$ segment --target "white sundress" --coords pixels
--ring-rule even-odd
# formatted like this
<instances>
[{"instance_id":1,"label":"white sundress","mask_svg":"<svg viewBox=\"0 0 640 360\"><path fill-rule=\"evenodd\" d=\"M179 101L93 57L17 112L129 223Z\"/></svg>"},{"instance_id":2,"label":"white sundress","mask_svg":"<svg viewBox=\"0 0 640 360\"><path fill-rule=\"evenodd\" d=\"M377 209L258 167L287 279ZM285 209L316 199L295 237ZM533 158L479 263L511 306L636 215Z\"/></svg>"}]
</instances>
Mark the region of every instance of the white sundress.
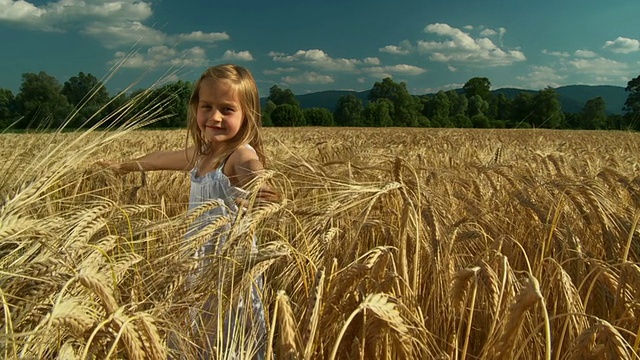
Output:
<instances>
[{"instance_id":1,"label":"white sundress","mask_svg":"<svg viewBox=\"0 0 640 360\"><path fill-rule=\"evenodd\" d=\"M213 207L203 214L191 225L187 234L187 238L193 235L220 216L228 216L231 220L235 219L238 209L235 199L247 195L246 190L233 186L228 178L223 172L224 162L220 167L199 177L197 175L197 166L192 169L190 173L191 186L189 204L189 211L212 200L219 199L224 202L224 206ZM251 293L251 322L245 325L241 331L259 341L248 346L252 348L255 353L254 359L264 359L266 336L266 328L264 310L260 295L260 291L263 285L261 276L254 281ZM232 335L238 333L236 321L240 314L249 309L244 309L244 302L242 297L235 308L228 311L224 318L223 327L222 342L227 359L246 358L247 354L238 354L228 348ZM214 236L197 252L196 256L201 257L211 254L219 253L226 239L224 236ZM217 338L217 328L206 329L210 344L216 344ZM215 315L217 310L210 308L215 305L208 301L204 304L203 312ZM207 351L202 351L201 359L216 358L215 354L211 354ZM220 230L224 234L229 230L230 226L228 225ZM254 236L252 246L256 250L256 240ZM202 266L206 266L208 262L204 261Z\"/></svg>"}]
</instances>

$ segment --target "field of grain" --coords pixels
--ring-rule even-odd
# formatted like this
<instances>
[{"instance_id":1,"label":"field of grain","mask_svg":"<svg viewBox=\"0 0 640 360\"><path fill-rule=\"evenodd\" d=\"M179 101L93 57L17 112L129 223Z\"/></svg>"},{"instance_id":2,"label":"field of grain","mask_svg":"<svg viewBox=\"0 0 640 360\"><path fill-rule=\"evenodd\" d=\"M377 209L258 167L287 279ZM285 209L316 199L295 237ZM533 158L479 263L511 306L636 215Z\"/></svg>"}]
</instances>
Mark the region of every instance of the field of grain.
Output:
<instances>
[{"instance_id":1,"label":"field of grain","mask_svg":"<svg viewBox=\"0 0 640 360\"><path fill-rule=\"evenodd\" d=\"M157 149L180 148L185 144L185 131L150 131L0 135L0 282L1 316L0 351L5 358L136 359L194 358L202 343L189 318L213 298L222 314L262 273L268 326L267 357L283 359L637 359L640 342L640 133L532 130L296 128L264 130L269 171L260 181L272 181L284 196L281 203L251 207L237 219L221 219L203 232L233 222L226 245L201 276L193 276L200 263L193 255L208 236L185 243L183 233L194 216L185 214L189 187L187 174L163 172L117 176L92 165L98 158L125 159ZM219 344L206 344L222 359L229 358L230 351ZM261 240L258 253L248 251L253 233ZM250 348L239 358L251 358Z\"/></svg>"}]
</instances>

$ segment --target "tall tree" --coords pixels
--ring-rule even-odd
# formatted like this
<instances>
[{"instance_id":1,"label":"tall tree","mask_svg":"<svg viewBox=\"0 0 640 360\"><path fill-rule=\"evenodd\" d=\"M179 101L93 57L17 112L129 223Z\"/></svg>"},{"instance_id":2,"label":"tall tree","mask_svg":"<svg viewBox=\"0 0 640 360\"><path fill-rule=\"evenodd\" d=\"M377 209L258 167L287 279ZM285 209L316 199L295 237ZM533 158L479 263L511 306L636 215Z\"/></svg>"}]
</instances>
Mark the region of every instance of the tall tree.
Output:
<instances>
[{"instance_id":1,"label":"tall tree","mask_svg":"<svg viewBox=\"0 0 640 360\"><path fill-rule=\"evenodd\" d=\"M640 74L639 76L629 81L625 89L629 94L624 104L623 111L628 119L633 122L640 123Z\"/></svg>"},{"instance_id":2,"label":"tall tree","mask_svg":"<svg viewBox=\"0 0 640 360\"><path fill-rule=\"evenodd\" d=\"M381 82L376 82L369 93L368 100L372 102L382 98L390 100L393 104L393 112L392 117L396 126L420 126L424 120L422 116L422 105L419 99L409 93L404 82L399 83L395 83L391 78L387 77Z\"/></svg>"},{"instance_id":3,"label":"tall tree","mask_svg":"<svg viewBox=\"0 0 640 360\"><path fill-rule=\"evenodd\" d=\"M25 127L32 123L36 126L44 126L56 128L63 124L72 109L66 97L61 93L62 87L55 77L49 75L44 72L36 73L26 73L21 76L23 80L19 92L16 96L16 104L18 112L24 116L24 120L20 122L19 127Z\"/></svg>"},{"instance_id":4,"label":"tall tree","mask_svg":"<svg viewBox=\"0 0 640 360\"><path fill-rule=\"evenodd\" d=\"M270 89L268 99L276 105L290 104L291 105L300 106L299 101L290 89L282 89L276 85L273 85Z\"/></svg>"},{"instance_id":5,"label":"tall tree","mask_svg":"<svg viewBox=\"0 0 640 360\"><path fill-rule=\"evenodd\" d=\"M369 126L378 127L389 127L393 126L393 119L391 114L393 113L393 104L391 100L382 98L372 102L369 102L364 110L364 115L365 121Z\"/></svg>"},{"instance_id":6,"label":"tall tree","mask_svg":"<svg viewBox=\"0 0 640 360\"><path fill-rule=\"evenodd\" d=\"M361 99L357 97L354 94L350 93L339 97L334 114L334 120L337 126L363 126L363 116L364 106Z\"/></svg>"},{"instance_id":7,"label":"tall tree","mask_svg":"<svg viewBox=\"0 0 640 360\"><path fill-rule=\"evenodd\" d=\"M491 84L488 78L484 77L474 77L466 82L463 87L465 95L469 98L476 95L480 96L484 100L488 102L490 101L491 95L490 88Z\"/></svg>"},{"instance_id":8,"label":"tall tree","mask_svg":"<svg viewBox=\"0 0 640 360\"><path fill-rule=\"evenodd\" d=\"M530 122L534 127L553 128L558 128L564 123L564 114L556 91L553 88L549 87L540 91L532 98L532 113L530 118Z\"/></svg>"},{"instance_id":9,"label":"tall tree","mask_svg":"<svg viewBox=\"0 0 640 360\"><path fill-rule=\"evenodd\" d=\"M15 107L15 97L10 89L0 89L0 130L4 129L13 123L17 119L17 115Z\"/></svg>"},{"instance_id":10,"label":"tall tree","mask_svg":"<svg viewBox=\"0 0 640 360\"><path fill-rule=\"evenodd\" d=\"M72 77L63 84L62 93L67 99L70 105L76 107L76 113L70 126L77 126L82 124L90 118L95 119L90 123L95 123L101 117L100 110L104 106L109 102L109 95L104 84L91 74L86 74L81 72L76 76Z\"/></svg>"},{"instance_id":11,"label":"tall tree","mask_svg":"<svg viewBox=\"0 0 640 360\"><path fill-rule=\"evenodd\" d=\"M432 126L437 127L450 127L452 124L449 118L450 116L451 105L449 97L445 92L440 91L433 97L432 97L426 106L429 106L429 111L425 112L423 109L423 112L430 120Z\"/></svg>"},{"instance_id":12,"label":"tall tree","mask_svg":"<svg viewBox=\"0 0 640 360\"><path fill-rule=\"evenodd\" d=\"M606 105L605 100L601 97L597 97L587 101L584 106L580 114L581 120L581 127L585 129L591 129L595 130L600 129L607 129L607 122Z\"/></svg>"},{"instance_id":13,"label":"tall tree","mask_svg":"<svg viewBox=\"0 0 640 360\"><path fill-rule=\"evenodd\" d=\"M283 127L289 127L302 126L306 125L306 121L302 109L298 106L290 104L283 104L278 106L271 112L271 120L274 126Z\"/></svg>"},{"instance_id":14,"label":"tall tree","mask_svg":"<svg viewBox=\"0 0 640 360\"><path fill-rule=\"evenodd\" d=\"M335 125L332 112L325 108L319 108L309 108L303 110L304 115L307 125L316 126L333 126Z\"/></svg>"},{"instance_id":15,"label":"tall tree","mask_svg":"<svg viewBox=\"0 0 640 360\"><path fill-rule=\"evenodd\" d=\"M192 90L192 84L181 80L165 85L160 88L155 90L151 96L154 103L159 105L163 108L158 115L161 119L152 125L154 126L161 127L170 127L174 128L185 127L187 123L187 119L188 105Z\"/></svg>"}]
</instances>

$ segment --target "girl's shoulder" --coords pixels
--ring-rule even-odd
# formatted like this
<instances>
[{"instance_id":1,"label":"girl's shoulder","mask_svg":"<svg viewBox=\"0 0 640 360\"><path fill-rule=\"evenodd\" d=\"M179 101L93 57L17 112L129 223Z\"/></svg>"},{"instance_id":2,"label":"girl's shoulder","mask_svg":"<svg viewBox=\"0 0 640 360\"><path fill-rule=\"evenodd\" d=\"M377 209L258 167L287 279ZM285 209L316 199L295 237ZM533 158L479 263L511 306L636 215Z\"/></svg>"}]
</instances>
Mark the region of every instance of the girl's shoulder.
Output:
<instances>
[{"instance_id":1,"label":"girl's shoulder","mask_svg":"<svg viewBox=\"0 0 640 360\"><path fill-rule=\"evenodd\" d=\"M249 144L243 144L234 150L230 155L227 161L233 164L241 164L253 160L259 160L258 154L254 148Z\"/></svg>"}]
</instances>

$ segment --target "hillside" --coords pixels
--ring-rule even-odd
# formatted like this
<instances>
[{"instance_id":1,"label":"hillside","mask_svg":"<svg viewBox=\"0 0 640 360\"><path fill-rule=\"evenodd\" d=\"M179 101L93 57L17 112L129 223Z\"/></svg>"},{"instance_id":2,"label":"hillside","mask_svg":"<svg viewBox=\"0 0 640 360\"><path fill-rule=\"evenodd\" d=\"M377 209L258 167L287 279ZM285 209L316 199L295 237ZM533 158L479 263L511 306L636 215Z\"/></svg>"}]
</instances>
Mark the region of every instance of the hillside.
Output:
<instances>
[{"instance_id":1,"label":"hillside","mask_svg":"<svg viewBox=\"0 0 640 360\"><path fill-rule=\"evenodd\" d=\"M593 86L587 85L569 85L556 88L564 113L576 113L581 111L587 101L592 98L601 97L605 100L606 105L606 109L609 114L620 114L628 95L624 87L604 85ZM315 107L326 108L333 111L340 97L350 93L354 94L366 104L369 90L359 92L343 90L330 90L320 92L298 95L297 96L302 108L310 108ZM533 93L538 92L533 90L510 88L502 88L491 91L495 95L503 93L510 99L515 97L519 92L529 92ZM266 102L266 98L262 98L262 106Z\"/></svg>"}]
</instances>

